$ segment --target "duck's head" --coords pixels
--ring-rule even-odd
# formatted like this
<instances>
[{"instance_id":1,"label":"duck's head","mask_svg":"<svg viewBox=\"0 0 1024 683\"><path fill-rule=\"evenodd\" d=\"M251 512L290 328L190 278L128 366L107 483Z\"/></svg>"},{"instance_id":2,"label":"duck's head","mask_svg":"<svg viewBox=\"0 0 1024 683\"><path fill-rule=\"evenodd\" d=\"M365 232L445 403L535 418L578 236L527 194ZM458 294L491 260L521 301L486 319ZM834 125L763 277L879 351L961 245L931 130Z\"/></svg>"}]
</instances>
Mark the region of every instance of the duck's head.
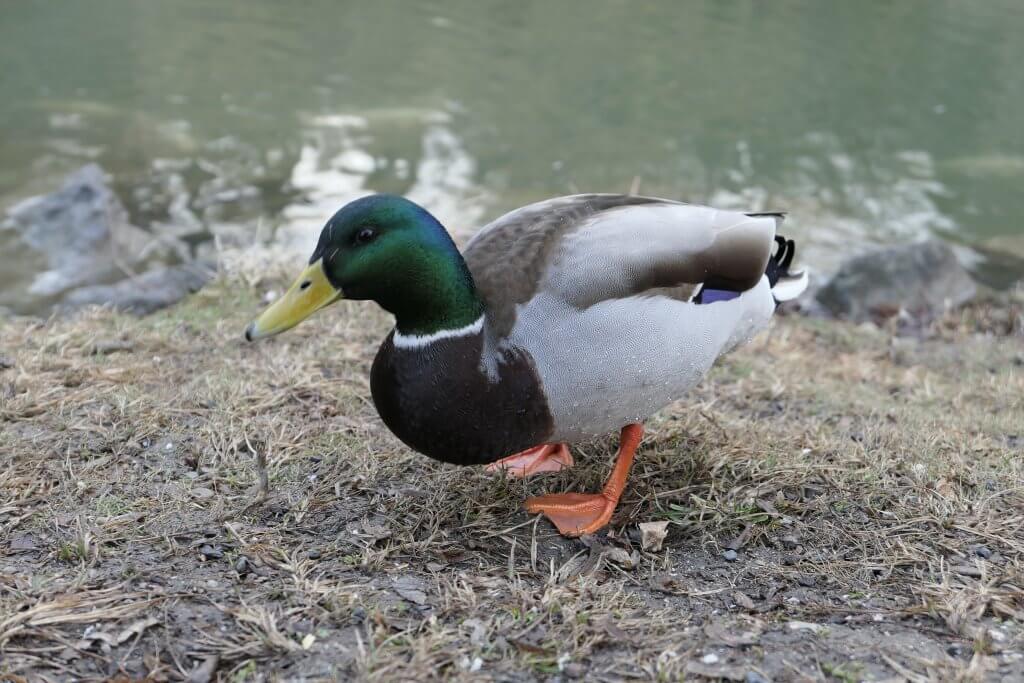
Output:
<instances>
[{"instance_id":1,"label":"duck's head","mask_svg":"<svg viewBox=\"0 0 1024 683\"><path fill-rule=\"evenodd\" d=\"M451 238L434 216L415 203L398 196L381 194L368 196L349 203L332 216L323 229L308 266L284 295L263 312L244 332L249 341L271 336L292 328L317 311L341 299L373 300L395 315L398 329L407 334L427 334L467 320L475 320L482 311L468 270Z\"/></svg>"}]
</instances>

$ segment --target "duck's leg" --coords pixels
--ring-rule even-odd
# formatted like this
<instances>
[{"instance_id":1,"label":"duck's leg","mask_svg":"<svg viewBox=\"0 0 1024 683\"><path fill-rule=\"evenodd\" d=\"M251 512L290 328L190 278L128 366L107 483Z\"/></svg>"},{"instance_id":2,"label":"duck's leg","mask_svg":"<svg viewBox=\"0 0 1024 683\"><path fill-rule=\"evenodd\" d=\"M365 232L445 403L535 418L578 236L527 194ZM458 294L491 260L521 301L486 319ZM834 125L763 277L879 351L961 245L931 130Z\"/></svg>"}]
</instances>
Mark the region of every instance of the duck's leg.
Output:
<instances>
[{"instance_id":1,"label":"duck's leg","mask_svg":"<svg viewBox=\"0 0 1024 683\"><path fill-rule=\"evenodd\" d=\"M561 534L568 536L578 536L595 532L608 524L622 494L635 452L642 438L643 426L639 424L630 424L622 429L618 454L612 472L600 494L579 494L575 493L551 494L528 499L524 505L529 513L542 513L555 524Z\"/></svg>"},{"instance_id":2,"label":"duck's leg","mask_svg":"<svg viewBox=\"0 0 1024 683\"><path fill-rule=\"evenodd\" d=\"M491 472L504 471L509 478L522 478L535 474L545 472L556 472L571 467L574 463L573 459L566 444L548 444L531 448L501 459L488 465L486 471Z\"/></svg>"}]
</instances>

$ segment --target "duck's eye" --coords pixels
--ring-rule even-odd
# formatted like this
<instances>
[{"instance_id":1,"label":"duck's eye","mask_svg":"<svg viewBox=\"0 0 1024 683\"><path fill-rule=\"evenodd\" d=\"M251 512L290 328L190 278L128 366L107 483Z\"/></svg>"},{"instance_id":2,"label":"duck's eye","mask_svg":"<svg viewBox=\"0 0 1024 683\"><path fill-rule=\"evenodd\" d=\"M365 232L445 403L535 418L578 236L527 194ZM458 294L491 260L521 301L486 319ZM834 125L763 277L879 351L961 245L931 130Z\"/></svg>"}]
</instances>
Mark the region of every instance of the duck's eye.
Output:
<instances>
[{"instance_id":1,"label":"duck's eye","mask_svg":"<svg viewBox=\"0 0 1024 683\"><path fill-rule=\"evenodd\" d=\"M376 237L376 231L372 228L368 227L364 227L357 232L355 238L355 242L360 245L368 243Z\"/></svg>"}]
</instances>

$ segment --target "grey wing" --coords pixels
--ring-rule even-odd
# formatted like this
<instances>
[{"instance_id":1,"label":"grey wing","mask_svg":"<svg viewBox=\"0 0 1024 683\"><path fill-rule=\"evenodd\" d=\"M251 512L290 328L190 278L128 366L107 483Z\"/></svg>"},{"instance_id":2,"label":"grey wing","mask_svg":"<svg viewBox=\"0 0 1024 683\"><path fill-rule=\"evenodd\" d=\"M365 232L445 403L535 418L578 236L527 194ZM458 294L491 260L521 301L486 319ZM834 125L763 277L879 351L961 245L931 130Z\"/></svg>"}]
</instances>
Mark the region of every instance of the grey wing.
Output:
<instances>
[{"instance_id":1,"label":"grey wing","mask_svg":"<svg viewBox=\"0 0 1024 683\"><path fill-rule=\"evenodd\" d=\"M515 321L515 306L528 301L540 290L560 297L575 307L584 308L607 299L663 294L686 299L704 282L741 292L756 285L765 271L780 214L746 214L654 198L619 195L576 195L534 204L505 215L484 228L468 243L464 255L493 323L502 331L510 330Z\"/></svg>"}]
</instances>

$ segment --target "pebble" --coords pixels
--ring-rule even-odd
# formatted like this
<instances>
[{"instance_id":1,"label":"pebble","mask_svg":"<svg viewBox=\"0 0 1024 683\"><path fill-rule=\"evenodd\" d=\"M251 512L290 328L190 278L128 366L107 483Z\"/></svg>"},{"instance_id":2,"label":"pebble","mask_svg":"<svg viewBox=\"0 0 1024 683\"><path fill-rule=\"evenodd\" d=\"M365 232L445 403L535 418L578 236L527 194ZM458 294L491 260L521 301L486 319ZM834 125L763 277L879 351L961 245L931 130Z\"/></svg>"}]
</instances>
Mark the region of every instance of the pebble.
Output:
<instances>
[{"instance_id":1,"label":"pebble","mask_svg":"<svg viewBox=\"0 0 1024 683\"><path fill-rule=\"evenodd\" d=\"M322 556L321 551L315 549L311 549L313 550L308 551L307 556L310 559L314 560L318 559Z\"/></svg>"},{"instance_id":2,"label":"pebble","mask_svg":"<svg viewBox=\"0 0 1024 683\"><path fill-rule=\"evenodd\" d=\"M745 676L744 683L770 683L770 680L766 678L758 672L752 671L748 671Z\"/></svg>"},{"instance_id":3,"label":"pebble","mask_svg":"<svg viewBox=\"0 0 1024 683\"><path fill-rule=\"evenodd\" d=\"M992 556L992 552L987 546L983 545L978 545L980 546L975 546L973 550L974 554L984 559L988 559Z\"/></svg>"},{"instance_id":4,"label":"pebble","mask_svg":"<svg viewBox=\"0 0 1024 683\"><path fill-rule=\"evenodd\" d=\"M730 549L725 551L722 555L723 559L728 562L735 562L738 558L738 553L734 550Z\"/></svg>"},{"instance_id":5,"label":"pebble","mask_svg":"<svg viewBox=\"0 0 1024 683\"><path fill-rule=\"evenodd\" d=\"M234 562L234 568L237 573L241 575L247 574L250 570L249 565L247 560L245 556L241 556Z\"/></svg>"},{"instance_id":6,"label":"pebble","mask_svg":"<svg viewBox=\"0 0 1024 683\"><path fill-rule=\"evenodd\" d=\"M223 550L218 546L213 546L205 544L200 547L199 551L201 555L208 559L219 559L223 557Z\"/></svg>"},{"instance_id":7,"label":"pebble","mask_svg":"<svg viewBox=\"0 0 1024 683\"><path fill-rule=\"evenodd\" d=\"M583 665L578 663L573 662L565 665L563 672L565 676L571 679L579 679L583 677L586 671Z\"/></svg>"},{"instance_id":8,"label":"pebble","mask_svg":"<svg viewBox=\"0 0 1024 683\"><path fill-rule=\"evenodd\" d=\"M715 664L719 662L719 658L717 654L713 653L710 653L703 656L701 660L703 664Z\"/></svg>"}]
</instances>

